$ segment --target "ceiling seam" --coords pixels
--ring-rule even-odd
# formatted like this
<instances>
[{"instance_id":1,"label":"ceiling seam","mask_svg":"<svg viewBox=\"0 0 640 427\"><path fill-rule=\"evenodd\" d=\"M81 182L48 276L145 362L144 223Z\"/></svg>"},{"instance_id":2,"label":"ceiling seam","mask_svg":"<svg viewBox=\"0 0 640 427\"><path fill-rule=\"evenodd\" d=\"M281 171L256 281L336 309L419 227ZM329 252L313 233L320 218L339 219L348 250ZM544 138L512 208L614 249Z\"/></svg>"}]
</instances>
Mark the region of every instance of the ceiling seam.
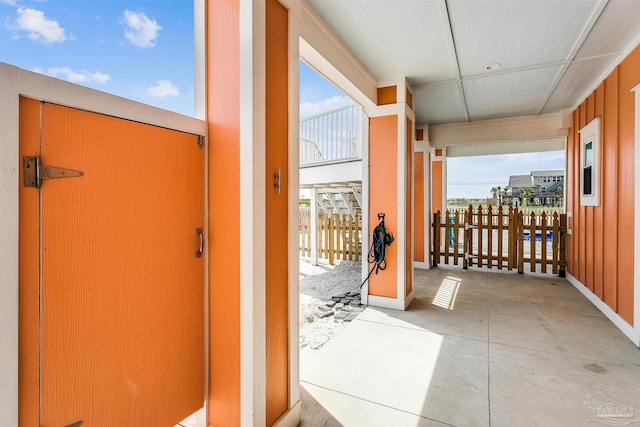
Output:
<instances>
[{"instance_id":1,"label":"ceiling seam","mask_svg":"<svg viewBox=\"0 0 640 427\"><path fill-rule=\"evenodd\" d=\"M452 78L443 80L435 81L412 83L413 88L420 86L428 86L462 82L472 80L495 77L495 76L506 75L521 72L547 68L557 67L563 65L566 61L554 61L542 64L538 64L508 69L497 71L471 75L457 78Z\"/></svg>"},{"instance_id":2,"label":"ceiling seam","mask_svg":"<svg viewBox=\"0 0 640 427\"><path fill-rule=\"evenodd\" d=\"M458 86L462 100L464 108L464 112L466 121L470 123L470 117L466 97L464 92L464 88L462 82L462 78L460 70L459 60L454 37L449 13L447 0L442 0L441 7L442 13L447 25L449 38L452 50L454 55L456 72L458 77Z\"/></svg>"},{"instance_id":3,"label":"ceiling seam","mask_svg":"<svg viewBox=\"0 0 640 427\"><path fill-rule=\"evenodd\" d=\"M574 45L564 64L557 74L551 86L537 107L536 114L540 114L547 104L571 65L580 49L582 47L588 36L593 29L599 18L606 7L608 0L601 0L597 7L594 10L581 35Z\"/></svg>"}]
</instances>

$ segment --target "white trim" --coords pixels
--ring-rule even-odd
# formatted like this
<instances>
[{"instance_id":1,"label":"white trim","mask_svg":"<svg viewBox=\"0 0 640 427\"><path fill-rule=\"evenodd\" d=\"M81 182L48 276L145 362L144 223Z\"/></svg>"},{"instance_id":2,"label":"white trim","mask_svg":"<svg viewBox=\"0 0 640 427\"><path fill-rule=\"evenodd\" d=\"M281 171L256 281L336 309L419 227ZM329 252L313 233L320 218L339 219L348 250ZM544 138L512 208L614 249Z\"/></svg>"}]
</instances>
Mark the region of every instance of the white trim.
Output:
<instances>
[{"instance_id":1,"label":"white trim","mask_svg":"<svg viewBox=\"0 0 640 427\"><path fill-rule=\"evenodd\" d=\"M406 292L406 264L410 255L406 253L405 239L411 238L407 235L406 212L411 206L407 207L407 200L405 200L406 188L406 175L407 149L406 144L407 134L406 117L404 114L406 104L401 104L403 112L397 116L397 138L396 142L397 152L397 166L396 181L397 201L396 205L397 227L396 241L394 242L397 246L396 250L397 256L397 269L396 298L404 300Z\"/></svg>"},{"instance_id":2,"label":"white trim","mask_svg":"<svg viewBox=\"0 0 640 427\"><path fill-rule=\"evenodd\" d=\"M263 255L265 244L265 160L265 125L266 65L265 50L266 14L264 2L248 1L239 3L240 44L239 48L240 132L240 192L243 196L240 200L240 396L240 426L264 426L266 422L266 349L265 324L266 316L265 263Z\"/></svg>"},{"instance_id":3,"label":"white trim","mask_svg":"<svg viewBox=\"0 0 640 427\"><path fill-rule=\"evenodd\" d=\"M206 9L205 0L194 0L194 113L195 117L202 120L206 120L206 74L207 70L206 63Z\"/></svg>"},{"instance_id":4,"label":"white trim","mask_svg":"<svg viewBox=\"0 0 640 427\"><path fill-rule=\"evenodd\" d=\"M366 279L369 270L368 255L369 248L371 244L370 217L369 207L370 193L370 175L369 152L370 148L369 139L369 117L364 108L361 117L361 147L362 169L362 228L362 239L361 258L362 262L361 277L361 284ZM361 299L363 304L368 305L368 282L361 289Z\"/></svg>"},{"instance_id":5,"label":"white trim","mask_svg":"<svg viewBox=\"0 0 640 427\"><path fill-rule=\"evenodd\" d=\"M640 147L640 92L636 90L640 85L634 88L635 96L635 115L634 119L635 135L635 148L634 178L635 188L634 211L634 303L634 326L639 336L638 341L640 341L640 249L640 149L637 148ZM636 343L640 346L640 342Z\"/></svg>"},{"instance_id":6,"label":"white trim","mask_svg":"<svg viewBox=\"0 0 640 427\"><path fill-rule=\"evenodd\" d=\"M300 423L301 415L301 403L299 400L273 424L273 427L296 427Z\"/></svg>"},{"instance_id":7,"label":"white trim","mask_svg":"<svg viewBox=\"0 0 640 427\"><path fill-rule=\"evenodd\" d=\"M600 118L596 117L581 129L579 131L580 136L579 140L580 146L580 184L579 188L580 194L580 206L600 206L600 165L601 161L600 156L600 135L601 129L600 122ZM592 147L591 184L591 194L588 195L584 194L584 179L585 149L587 143L591 143Z\"/></svg>"},{"instance_id":8,"label":"white trim","mask_svg":"<svg viewBox=\"0 0 640 427\"><path fill-rule=\"evenodd\" d=\"M0 343L0 403L0 426L18 426L18 294L19 200L18 194L19 182L19 72L17 68L0 64L0 133L2 137L0 144L0 219L0 276Z\"/></svg>"},{"instance_id":9,"label":"white trim","mask_svg":"<svg viewBox=\"0 0 640 427\"><path fill-rule=\"evenodd\" d=\"M23 96L78 109L106 115L198 135L207 135L207 125L205 121L137 102L129 99L123 98L33 72L19 69L19 92ZM0 66L7 66L1 62Z\"/></svg>"},{"instance_id":10,"label":"white trim","mask_svg":"<svg viewBox=\"0 0 640 427\"><path fill-rule=\"evenodd\" d=\"M402 311L406 309L414 298L414 294L413 290L409 295L396 298L387 297L374 295L369 295L367 305L370 306L393 309Z\"/></svg>"},{"instance_id":11,"label":"white trim","mask_svg":"<svg viewBox=\"0 0 640 427\"><path fill-rule=\"evenodd\" d=\"M635 328L630 325L621 317L615 312L605 303L593 293L583 284L573 276L567 272L566 277L569 282L594 305L619 329L637 346L640 347L640 329L637 325Z\"/></svg>"},{"instance_id":12,"label":"white trim","mask_svg":"<svg viewBox=\"0 0 640 427\"><path fill-rule=\"evenodd\" d=\"M288 262L288 340L289 344L288 353L288 396L289 400L288 405L290 409L275 425L296 426L300 421L300 393L299 344L299 282L299 230L298 226L299 208L299 43L299 21L294 17L298 14L294 8L298 5L288 5L283 2L284 7L288 9L288 129L289 134L288 151Z\"/></svg>"},{"instance_id":13,"label":"white trim","mask_svg":"<svg viewBox=\"0 0 640 427\"><path fill-rule=\"evenodd\" d=\"M369 118L375 117L392 116L392 115L399 116L404 116L406 111L406 104L399 104L390 104L379 106L372 108L363 108Z\"/></svg>"}]
</instances>

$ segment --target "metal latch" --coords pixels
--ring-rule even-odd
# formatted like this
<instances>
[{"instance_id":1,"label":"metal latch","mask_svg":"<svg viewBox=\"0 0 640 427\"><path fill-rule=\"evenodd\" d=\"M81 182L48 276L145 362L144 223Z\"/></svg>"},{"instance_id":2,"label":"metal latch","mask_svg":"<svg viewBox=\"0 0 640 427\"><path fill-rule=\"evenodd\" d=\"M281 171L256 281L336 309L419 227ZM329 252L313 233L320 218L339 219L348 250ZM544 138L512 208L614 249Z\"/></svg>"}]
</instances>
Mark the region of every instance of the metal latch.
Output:
<instances>
[{"instance_id":1,"label":"metal latch","mask_svg":"<svg viewBox=\"0 0 640 427\"><path fill-rule=\"evenodd\" d=\"M40 188L42 184L42 180L49 179L54 179L76 177L83 176L83 172L79 171L43 165L41 163L41 158L37 156L23 156L23 181L25 187L35 187Z\"/></svg>"},{"instance_id":2,"label":"metal latch","mask_svg":"<svg viewBox=\"0 0 640 427\"><path fill-rule=\"evenodd\" d=\"M71 424L65 427L80 427L83 423L83 421L78 421L76 422Z\"/></svg>"}]
</instances>

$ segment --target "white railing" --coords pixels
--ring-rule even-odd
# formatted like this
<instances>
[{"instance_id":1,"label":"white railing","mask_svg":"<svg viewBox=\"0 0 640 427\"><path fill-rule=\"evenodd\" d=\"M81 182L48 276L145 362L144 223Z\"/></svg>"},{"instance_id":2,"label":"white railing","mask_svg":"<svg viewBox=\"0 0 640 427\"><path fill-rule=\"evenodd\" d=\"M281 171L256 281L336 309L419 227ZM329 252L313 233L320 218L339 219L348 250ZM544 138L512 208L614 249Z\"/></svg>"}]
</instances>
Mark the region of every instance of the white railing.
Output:
<instances>
[{"instance_id":1,"label":"white railing","mask_svg":"<svg viewBox=\"0 0 640 427\"><path fill-rule=\"evenodd\" d=\"M354 105L329 112L302 120L299 124L299 150L300 166L325 163L360 158L361 120L362 114L360 106Z\"/></svg>"}]
</instances>

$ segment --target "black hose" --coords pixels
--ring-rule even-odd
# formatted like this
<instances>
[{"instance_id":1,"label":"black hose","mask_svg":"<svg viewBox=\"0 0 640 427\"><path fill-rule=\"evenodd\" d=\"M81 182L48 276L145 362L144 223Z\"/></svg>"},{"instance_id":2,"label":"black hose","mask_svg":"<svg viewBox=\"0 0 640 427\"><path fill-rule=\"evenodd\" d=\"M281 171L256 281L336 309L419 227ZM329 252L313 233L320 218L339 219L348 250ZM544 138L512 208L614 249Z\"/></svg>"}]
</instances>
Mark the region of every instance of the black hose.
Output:
<instances>
[{"instance_id":1,"label":"black hose","mask_svg":"<svg viewBox=\"0 0 640 427\"><path fill-rule=\"evenodd\" d=\"M385 229L384 218L384 214L378 214L378 218L382 220L380 222L374 229L372 235L372 243L368 255L368 263L373 264L367 276L360 286L361 288L369 279L374 270L376 275L381 271L385 270L387 266L385 257L386 253L386 247L391 245L394 240L393 235Z\"/></svg>"}]
</instances>

